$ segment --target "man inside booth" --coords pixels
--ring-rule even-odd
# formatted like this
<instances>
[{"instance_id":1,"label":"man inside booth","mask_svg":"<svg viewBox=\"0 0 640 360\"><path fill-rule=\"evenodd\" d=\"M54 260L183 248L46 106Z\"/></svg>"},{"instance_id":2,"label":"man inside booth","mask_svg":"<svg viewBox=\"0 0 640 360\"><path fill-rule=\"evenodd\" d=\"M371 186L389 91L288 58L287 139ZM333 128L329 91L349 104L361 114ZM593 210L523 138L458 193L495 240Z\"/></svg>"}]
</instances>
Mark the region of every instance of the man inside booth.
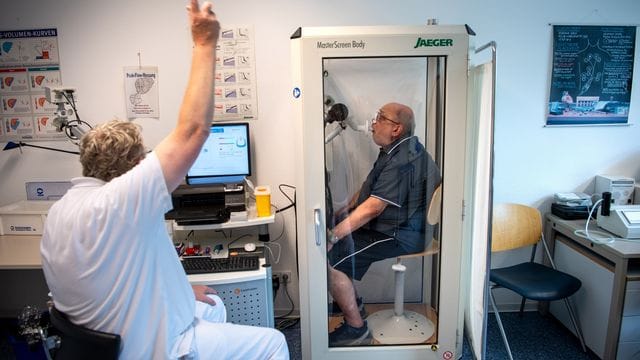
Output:
<instances>
[{"instance_id":1,"label":"man inside booth","mask_svg":"<svg viewBox=\"0 0 640 360\"><path fill-rule=\"evenodd\" d=\"M426 222L426 208L435 189L441 181L440 172L434 161L414 134L415 125L414 112L406 104L388 103L381 107L372 122L371 130L374 143L380 147L379 155L362 186L349 205L335 213L337 225L329 231L327 242L329 265L329 291L333 299L335 309L331 312L343 314L344 322L328 335L330 346L351 346L368 344L370 339L363 299L357 296L353 280L361 280L372 263L389 258L424 251L427 241L432 239L433 227Z\"/></svg>"}]
</instances>

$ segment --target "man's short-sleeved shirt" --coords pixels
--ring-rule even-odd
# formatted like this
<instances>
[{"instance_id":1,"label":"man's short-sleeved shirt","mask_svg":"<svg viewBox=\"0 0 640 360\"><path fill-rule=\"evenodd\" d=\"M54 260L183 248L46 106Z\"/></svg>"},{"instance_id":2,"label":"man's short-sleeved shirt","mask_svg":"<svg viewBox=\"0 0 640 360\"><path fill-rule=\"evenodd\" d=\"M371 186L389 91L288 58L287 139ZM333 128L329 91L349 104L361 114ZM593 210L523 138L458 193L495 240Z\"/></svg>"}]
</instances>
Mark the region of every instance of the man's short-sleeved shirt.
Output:
<instances>
[{"instance_id":1,"label":"man's short-sleeved shirt","mask_svg":"<svg viewBox=\"0 0 640 360\"><path fill-rule=\"evenodd\" d=\"M68 316L72 322L96 330L120 334L122 338L120 358L131 359L170 358L176 356L174 348L194 320L195 297L164 225L164 213L172 208L171 200L157 156L152 152L129 172L106 183L98 179L85 177L72 179L73 186L49 211L42 239L41 248L43 270L56 307Z\"/></svg>"},{"instance_id":2,"label":"man's short-sleeved shirt","mask_svg":"<svg viewBox=\"0 0 640 360\"><path fill-rule=\"evenodd\" d=\"M388 204L383 212L365 226L369 229L377 231L396 238L401 246L408 252L415 252L424 250L425 240L426 207L436 186L440 183L440 174L436 164L415 135L400 139L383 149L361 188L357 204L359 205L371 196L380 199Z\"/></svg>"}]
</instances>

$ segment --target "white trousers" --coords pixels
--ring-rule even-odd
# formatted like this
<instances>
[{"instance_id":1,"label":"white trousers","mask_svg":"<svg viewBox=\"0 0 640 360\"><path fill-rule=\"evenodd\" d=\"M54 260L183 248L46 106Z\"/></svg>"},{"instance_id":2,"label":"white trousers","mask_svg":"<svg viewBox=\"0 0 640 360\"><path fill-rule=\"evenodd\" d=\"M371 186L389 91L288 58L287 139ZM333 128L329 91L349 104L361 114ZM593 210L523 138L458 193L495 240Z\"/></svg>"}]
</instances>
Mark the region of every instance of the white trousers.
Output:
<instances>
[{"instance_id":1,"label":"white trousers","mask_svg":"<svg viewBox=\"0 0 640 360\"><path fill-rule=\"evenodd\" d=\"M197 350L198 358L204 360L208 359L267 360L289 360L289 352L285 337L280 331L270 328L226 323L226 310L222 300L216 295L207 295L215 301L216 305L212 306L202 302L196 302L195 341L195 346Z\"/></svg>"}]
</instances>

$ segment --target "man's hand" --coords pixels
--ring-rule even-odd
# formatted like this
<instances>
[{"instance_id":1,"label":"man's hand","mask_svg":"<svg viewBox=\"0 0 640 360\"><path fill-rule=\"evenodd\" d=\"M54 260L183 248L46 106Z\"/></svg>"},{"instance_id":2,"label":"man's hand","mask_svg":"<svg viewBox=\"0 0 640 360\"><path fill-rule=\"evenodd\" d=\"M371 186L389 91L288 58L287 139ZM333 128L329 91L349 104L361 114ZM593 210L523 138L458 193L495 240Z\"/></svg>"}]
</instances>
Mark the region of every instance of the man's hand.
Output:
<instances>
[{"instance_id":1,"label":"man's hand","mask_svg":"<svg viewBox=\"0 0 640 360\"><path fill-rule=\"evenodd\" d=\"M192 287L196 300L202 302L206 303L212 306L216 304L214 300L208 297L207 294L217 294L217 291L214 289L204 285L192 285Z\"/></svg>"},{"instance_id":2,"label":"man's hand","mask_svg":"<svg viewBox=\"0 0 640 360\"><path fill-rule=\"evenodd\" d=\"M189 12L191 25L192 38L196 46L216 46L220 31L220 25L215 14L212 10L212 4L209 2L204 2L202 8L199 7L198 0L191 0L187 8Z\"/></svg>"}]
</instances>

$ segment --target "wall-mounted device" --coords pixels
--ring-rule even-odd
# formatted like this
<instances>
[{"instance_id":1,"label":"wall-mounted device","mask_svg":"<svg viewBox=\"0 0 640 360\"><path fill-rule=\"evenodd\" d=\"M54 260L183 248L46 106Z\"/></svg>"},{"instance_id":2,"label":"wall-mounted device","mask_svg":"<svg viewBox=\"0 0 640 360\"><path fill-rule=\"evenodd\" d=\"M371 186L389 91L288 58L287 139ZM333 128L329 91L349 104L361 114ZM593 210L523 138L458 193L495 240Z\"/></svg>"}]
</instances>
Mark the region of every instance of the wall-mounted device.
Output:
<instances>
[{"instance_id":1,"label":"wall-mounted device","mask_svg":"<svg viewBox=\"0 0 640 360\"><path fill-rule=\"evenodd\" d=\"M81 124L91 128L87 123L80 120L77 113L76 106L76 89L71 87L45 87L45 98L50 103L57 106L57 108L54 114L55 116L52 122L58 132L64 132L72 140L78 140L82 136L88 131L80 127ZM70 117L75 117L71 119Z\"/></svg>"},{"instance_id":2,"label":"wall-mounted device","mask_svg":"<svg viewBox=\"0 0 640 360\"><path fill-rule=\"evenodd\" d=\"M598 194L605 192L611 192L612 197L611 198L613 205L625 205L632 204L634 188L635 182L633 178L619 176L597 175L595 179L595 193Z\"/></svg>"},{"instance_id":3,"label":"wall-mounted device","mask_svg":"<svg viewBox=\"0 0 640 360\"><path fill-rule=\"evenodd\" d=\"M600 213L597 218L597 225L606 230L623 238L630 239L640 239L640 205L615 205L610 207L609 215L604 214L604 205L603 208L603 212Z\"/></svg>"}]
</instances>

